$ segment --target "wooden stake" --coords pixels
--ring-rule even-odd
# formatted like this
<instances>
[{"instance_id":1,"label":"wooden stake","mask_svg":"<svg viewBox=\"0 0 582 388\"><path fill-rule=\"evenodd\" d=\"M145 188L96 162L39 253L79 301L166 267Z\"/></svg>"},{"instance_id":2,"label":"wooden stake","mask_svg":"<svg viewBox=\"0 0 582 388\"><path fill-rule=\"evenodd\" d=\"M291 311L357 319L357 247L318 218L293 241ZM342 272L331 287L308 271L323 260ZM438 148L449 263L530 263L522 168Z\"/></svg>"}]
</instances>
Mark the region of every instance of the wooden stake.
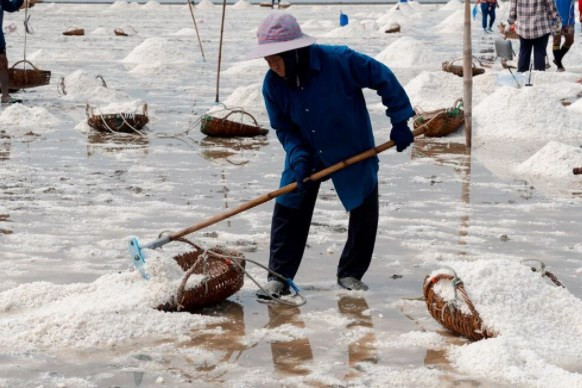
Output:
<instances>
[{"instance_id":1,"label":"wooden stake","mask_svg":"<svg viewBox=\"0 0 582 388\"><path fill-rule=\"evenodd\" d=\"M200 36L194 14L193 9L192 0L187 0L188 2L191 15L195 29L199 45L203 59L204 62L206 62L205 56Z\"/></svg>"},{"instance_id":2,"label":"wooden stake","mask_svg":"<svg viewBox=\"0 0 582 388\"><path fill-rule=\"evenodd\" d=\"M463 80L464 84L463 97L463 104L465 124L466 145L470 150L472 142L472 62L473 58L472 55L471 32L471 11L470 6L471 4L469 0L465 0L463 47Z\"/></svg>"},{"instance_id":3,"label":"wooden stake","mask_svg":"<svg viewBox=\"0 0 582 388\"><path fill-rule=\"evenodd\" d=\"M219 101L219 92L220 72L221 64L222 48L223 36L224 26L225 14L226 4L226 0L223 0L222 16L221 25L220 37L219 46L218 63L217 72L216 91L216 95L215 102L218 103Z\"/></svg>"}]
</instances>

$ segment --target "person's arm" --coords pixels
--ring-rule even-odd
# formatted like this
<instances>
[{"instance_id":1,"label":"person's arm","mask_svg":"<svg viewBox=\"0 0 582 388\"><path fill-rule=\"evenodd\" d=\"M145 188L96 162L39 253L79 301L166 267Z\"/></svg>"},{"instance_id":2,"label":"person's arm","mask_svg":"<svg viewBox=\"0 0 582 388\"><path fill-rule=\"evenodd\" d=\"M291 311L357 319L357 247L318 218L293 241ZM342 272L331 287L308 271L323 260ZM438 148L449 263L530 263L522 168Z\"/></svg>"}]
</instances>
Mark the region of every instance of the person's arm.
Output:
<instances>
[{"instance_id":1,"label":"person's arm","mask_svg":"<svg viewBox=\"0 0 582 388\"><path fill-rule=\"evenodd\" d=\"M347 59L351 77L352 77L358 88L369 88L375 90L382 100L383 105L387 108L386 113L393 124L407 121L411 117L415 114L408 97L404 89L390 69L385 65L378 61L368 56L347 48L341 57Z\"/></svg>"},{"instance_id":2,"label":"person's arm","mask_svg":"<svg viewBox=\"0 0 582 388\"><path fill-rule=\"evenodd\" d=\"M263 86L263 94L266 107L270 122L271 127L276 130L276 134L285 151L288 155L290 164L294 164L295 161L302 159L309 159L309 153L306 148L301 137L300 130L291 120L288 116L281 108L266 80Z\"/></svg>"},{"instance_id":3,"label":"person's arm","mask_svg":"<svg viewBox=\"0 0 582 388\"><path fill-rule=\"evenodd\" d=\"M556 6L555 0L545 0L545 3L548 14L551 20L555 21L555 23L559 22L561 25L561 18L558 13Z\"/></svg>"},{"instance_id":4,"label":"person's arm","mask_svg":"<svg viewBox=\"0 0 582 388\"><path fill-rule=\"evenodd\" d=\"M18 11L24 2L24 0L1 0L3 10L9 12L13 12Z\"/></svg>"},{"instance_id":5,"label":"person's arm","mask_svg":"<svg viewBox=\"0 0 582 388\"><path fill-rule=\"evenodd\" d=\"M510 5L510 9L509 13L508 24L514 24L516 20L517 16L517 0L511 0Z\"/></svg>"}]
</instances>

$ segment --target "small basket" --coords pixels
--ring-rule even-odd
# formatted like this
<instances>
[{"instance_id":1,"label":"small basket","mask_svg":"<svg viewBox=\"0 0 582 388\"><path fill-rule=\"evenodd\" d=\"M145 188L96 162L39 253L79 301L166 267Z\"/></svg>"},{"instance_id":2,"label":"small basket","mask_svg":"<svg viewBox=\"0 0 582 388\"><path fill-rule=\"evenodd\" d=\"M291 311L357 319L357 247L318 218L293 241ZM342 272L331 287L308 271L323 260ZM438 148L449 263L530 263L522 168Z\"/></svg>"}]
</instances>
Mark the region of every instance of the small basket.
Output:
<instances>
[{"instance_id":1,"label":"small basket","mask_svg":"<svg viewBox=\"0 0 582 388\"><path fill-rule=\"evenodd\" d=\"M206 274L205 279L199 284L192 288L179 292L177 297L163 305L158 306L158 310L171 311L195 311L203 307L219 304L240 290L244 283L244 273L245 261L242 253L217 247L207 250L199 249L173 257L184 271L192 274ZM208 255L204 260L198 260L202 254ZM234 259L239 264L234 263Z\"/></svg>"},{"instance_id":2,"label":"small basket","mask_svg":"<svg viewBox=\"0 0 582 388\"><path fill-rule=\"evenodd\" d=\"M81 36L85 35L85 30L81 28L71 28L61 34L68 36Z\"/></svg>"},{"instance_id":3,"label":"small basket","mask_svg":"<svg viewBox=\"0 0 582 388\"><path fill-rule=\"evenodd\" d=\"M50 84L51 72L49 71L40 70L27 60L21 60L17 62L8 70L9 74L9 89L14 90L32 88ZM29 69L17 69L16 66L21 63L28 64L33 68Z\"/></svg>"},{"instance_id":4,"label":"small basket","mask_svg":"<svg viewBox=\"0 0 582 388\"><path fill-rule=\"evenodd\" d=\"M89 105L86 106L87 121L90 127L103 132L107 132L116 133L116 132L131 133L139 132L149 121L147 103L143 103L142 114L134 113L97 114L94 113L94 109Z\"/></svg>"},{"instance_id":5,"label":"small basket","mask_svg":"<svg viewBox=\"0 0 582 388\"><path fill-rule=\"evenodd\" d=\"M459 65L455 65L453 63L463 58L458 58L451 61L446 61L442 63L442 70L448 72L452 73L460 77L463 77L463 66ZM475 58L473 58L472 63L472 75L474 76L482 74L485 72L485 69L476 66L475 62Z\"/></svg>"},{"instance_id":6,"label":"small basket","mask_svg":"<svg viewBox=\"0 0 582 388\"><path fill-rule=\"evenodd\" d=\"M267 134L268 130L260 127L254 117L249 113L241 109L232 109L225 117L221 118L208 115L201 116L201 132L207 136L224 137L242 137L263 136ZM245 124L229 120L228 117L234 113L239 113L247 115L252 119L255 124L255 126Z\"/></svg>"},{"instance_id":7,"label":"small basket","mask_svg":"<svg viewBox=\"0 0 582 388\"><path fill-rule=\"evenodd\" d=\"M401 26L397 23L392 23L389 28L385 30L385 33L397 33L401 31Z\"/></svg>"},{"instance_id":8,"label":"small basket","mask_svg":"<svg viewBox=\"0 0 582 388\"><path fill-rule=\"evenodd\" d=\"M115 29L114 30L114 34L117 36L128 36L128 34L121 28L117 28Z\"/></svg>"},{"instance_id":9,"label":"small basket","mask_svg":"<svg viewBox=\"0 0 582 388\"><path fill-rule=\"evenodd\" d=\"M426 112L419 108L415 108L416 114L414 117L413 126L416 129L424 125L425 129L424 136L429 137L439 137L446 136L456 131L464 122L464 113L462 109L462 99L457 99L452 108L442 109Z\"/></svg>"},{"instance_id":10,"label":"small basket","mask_svg":"<svg viewBox=\"0 0 582 388\"><path fill-rule=\"evenodd\" d=\"M433 318L443 326L449 330L455 333L471 340L479 340L496 336L496 334L484 328L483 322L467 294L462 281L456 275L452 275L448 273L443 273L431 277L425 277L423 288L424 297L429 311ZM467 314L457 307L455 301L446 301L435 293L433 286L441 281L452 281L456 294L461 296L462 301L467 305L471 313Z\"/></svg>"}]
</instances>

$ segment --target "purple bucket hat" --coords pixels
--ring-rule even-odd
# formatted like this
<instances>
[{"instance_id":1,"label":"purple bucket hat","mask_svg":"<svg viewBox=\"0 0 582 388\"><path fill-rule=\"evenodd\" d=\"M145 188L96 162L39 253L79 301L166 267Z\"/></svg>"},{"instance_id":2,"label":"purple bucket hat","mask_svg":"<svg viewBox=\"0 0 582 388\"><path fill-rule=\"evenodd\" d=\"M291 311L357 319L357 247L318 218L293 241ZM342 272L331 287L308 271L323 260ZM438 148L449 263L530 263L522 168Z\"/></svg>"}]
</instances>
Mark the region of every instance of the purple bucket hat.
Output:
<instances>
[{"instance_id":1,"label":"purple bucket hat","mask_svg":"<svg viewBox=\"0 0 582 388\"><path fill-rule=\"evenodd\" d=\"M258 46L249 53L246 57L247 60L266 57L272 55L312 45L316 39L303 33L295 17L289 14L273 12L263 20L259 27L257 32Z\"/></svg>"}]
</instances>

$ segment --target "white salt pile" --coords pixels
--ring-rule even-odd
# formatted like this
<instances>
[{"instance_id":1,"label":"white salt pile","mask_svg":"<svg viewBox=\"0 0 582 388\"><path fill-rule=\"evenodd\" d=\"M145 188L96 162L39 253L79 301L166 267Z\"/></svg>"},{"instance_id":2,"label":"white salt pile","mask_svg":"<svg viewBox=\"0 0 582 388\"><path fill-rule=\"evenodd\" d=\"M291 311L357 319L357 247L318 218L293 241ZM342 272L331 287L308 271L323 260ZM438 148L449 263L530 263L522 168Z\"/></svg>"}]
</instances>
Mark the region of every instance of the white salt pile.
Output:
<instances>
[{"instance_id":1,"label":"white salt pile","mask_svg":"<svg viewBox=\"0 0 582 388\"><path fill-rule=\"evenodd\" d=\"M433 63L436 65L435 53L422 42L410 37L401 37L386 48L374 58L390 67L398 68L401 67L407 68L412 67L426 67Z\"/></svg>"},{"instance_id":2,"label":"white salt pile","mask_svg":"<svg viewBox=\"0 0 582 388\"><path fill-rule=\"evenodd\" d=\"M462 34L464 27L464 10L457 10L452 14L442 21L436 26L435 25L435 30L440 33L453 34Z\"/></svg>"},{"instance_id":3,"label":"white salt pile","mask_svg":"<svg viewBox=\"0 0 582 388\"><path fill-rule=\"evenodd\" d=\"M439 8L439 10L444 11L452 11L461 9L464 7L464 3L463 3L458 0L450 0L447 4Z\"/></svg>"},{"instance_id":4,"label":"white salt pile","mask_svg":"<svg viewBox=\"0 0 582 388\"><path fill-rule=\"evenodd\" d=\"M115 9L113 10L120 9L124 9L129 7L130 5L127 1L121 0L117 0L112 4L110 5L108 9Z\"/></svg>"},{"instance_id":5,"label":"white salt pile","mask_svg":"<svg viewBox=\"0 0 582 388\"><path fill-rule=\"evenodd\" d=\"M196 34L195 29L193 28L183 28L172 34L170 35L175 36L195 36Z\"/></svg>"},{"instance_id":6,"label":"white salt pile","mask_svg":"<svg viewBox=\"0 0 582 388\"><path fill-rule=\"evenodd\" d=\"M509 260L497 259L491 260L460 261L445 263L457 272L485 325L498 335L494 338L479 341L463 346L450 346L449 356L454 366L462 373L479 378L492 379L499 382L535 387L560 386L567 387L582 386L582 374L578 373L582 362L582 302L565 289L556 286L537 272L532 272L529 266ZM554 273L559 279L561 274Z\"/></svg>"},{"instance_id":7,"label":"white salt pile","mask_svg":"<svg viewBox=\"0 0 582 388\"><path fill-rule=\"evenodd\" d=\"M60 123L60 120L45 109L41 107L36 107L30 108L22 104L13 104L0 110L0 126L6 133L12 137L16 137L23 136L31 131L38 135L53 132L55 126Z\"/></svg>"},{"instance_id":8,"label":"white salt pile","mask_svg":"<svg viewBox=\"0 0 582 388\"><path fill-rule=\"evenodd\" d=\"M392 23L405 24L409 22L410 18L409 13L401 12L398 10L392 10L375 20L378 25L384 25Z\"/></svg>"},{"instance_id":9,"label":"white salt pile","mask_svg":"<svg viewBox=\"0 0 582 388\"><path fill-rule=\"evenodd\" d=\"M266 61L262 58L236 63L221 73L224 75L234 76L245 75L253 75L258 76L262 74L265 74L268 68Z\"/></svg>"},{"instance_id":10,"label":"white salt pile","mask_svg":"<svg viewBox=\"0 0 582 388\"><path fill-rule=\"evenodd\" d=\"M224 102L227 107L232 108L237 107L242 108L254 114L265 114L266 110L262 93L262 83L256 83L246 86L236 88Z\"/></svg>"},{"instance_id":11,"label":"white salt pile","mask_svg":"<svg viewBox=\"0 0 582 388\"><path fill-rule=\"evenodd\" d=\"M517 166L515 172L521 176L526 176L531 182L543 181L547 184L553 184L547 181L559 180L562 186L565 184L565 180L569 180L573 184L578 187L582 187L582 179L573 175L572 169L575 167L582 167L582 149L578 146L573 146L554 141L551 141L524 162Z\"/></svg>"},{"instance_id":12,"label":"white salt pile","mask_svg":"<svg viewBox=\"0 0 582 388\"><path fill-rule=\"evenodd\" d=\"M142 9L151 9L156 10L160 8L161 6L161 4L155 0L150 0L142 6Z\"/></svg>"},{"instance_id":13,"label":"white salt pile","mask_svg":"<svg viewBox=\"0 0 582 388\"><path fill-rule=\"evenodd\" d=\"M87 102L92 105L94 104L109 103L113 101L121 101L129 99L128 94L105 87L101 79L82 70L77 70L63 78L63 82L65 95L62 98L69 101L76 101Z\"/></svg>"},{"instance_id":14,"label":"white salt pile","mask_svg":"<svg viewBox=\"0 0 582 388\"><path fill-rule=\"evenodd\" d=\"M347 26L342 27L338 27L334 29L323 35L324 37L329 38L340 38L359 37L366 36L379 35L378 30L378 25L372 20L355 21L355 20L350 22Z\"/></svg>"},{"instance_id":15,"label":"white salt pile","mask_svg":"<svg viewBox=\"0 0 582 388\"><path fill-rule=\"evenodd\" d=\"M138 64L157 63L165 64L186 63L194 62L193 55L188 55L184 50L184 48L174 43L170 43L167 39L155 37L153 38L148 38L130 52L122 61L124 63L134 63Z\"/></svg>"},{"instance_id":16,"label":"white salt pile","mask_svg":"<svg viewBox=\"0 0 582 388\"><path fill-rule=\"evenodd\" d=\"M137 100L121 102L115 102L102 106L96 108L93 113L97 115L98 114L115 114L119 113L134 114L140 114L144 113L145 102L142 100L137 99Z\"/></svg>"},{"instance_id":17,"label":"white salt pile","mask_svg":"<svg viewBox=\"0 0 582 388\"><path fill-rule=\"evenodd\" d=\"M252 7L251 3L247 1L243 0L238 0L232 7L232 9L247 9L251 7Z\"/></svg>"},{"instance_id":18,"label":"white salt pile","mask_svg":"<svg viewBox=\"0 0 582 388\"><path fill-rule=\"evenodd\" d=\"M0 293L0 320L0 346L5 349L17 349L22 352L37 351L41 348L56 350L62 348L90 349L94 351L96 347L112 347L135 340L155 342L170 338L179 340L186 337L192 329L201 328L220 319L185 313L166 313L157 311L155 307L168 301L175 296L184 273L173 258L154 252L146 260L146 269L151 278L146 282L137 271L115 273L102 276L92 283L81 283L60 285L43 282L28 283ZM186 289L191 288L201 281L202 275L190 277Z\"/></svg>"},{"instance_id":19,"label":"white salt pile","mask_svg":"<svg viewBox=\"0 0 582 388\"><path fill-rule=\"evenodd\" d=\"M317 29L322 29L320 28L328 29L337 26L337 23L335 23L329 20L311 19L310 19L301 24L301 26L302 30Z\"/></svg>"},{"instance_id":20,"label":"white salt pile","mask_svg":"<svg viewBox=\"0 0 582 388\"><path fill-rule=\"evenodd\" d=\"M215 7L215 6L211 1L207 0L201 0L196 6L196 8L203 9L211 9Z\"/></svg>"}]
</instances>

